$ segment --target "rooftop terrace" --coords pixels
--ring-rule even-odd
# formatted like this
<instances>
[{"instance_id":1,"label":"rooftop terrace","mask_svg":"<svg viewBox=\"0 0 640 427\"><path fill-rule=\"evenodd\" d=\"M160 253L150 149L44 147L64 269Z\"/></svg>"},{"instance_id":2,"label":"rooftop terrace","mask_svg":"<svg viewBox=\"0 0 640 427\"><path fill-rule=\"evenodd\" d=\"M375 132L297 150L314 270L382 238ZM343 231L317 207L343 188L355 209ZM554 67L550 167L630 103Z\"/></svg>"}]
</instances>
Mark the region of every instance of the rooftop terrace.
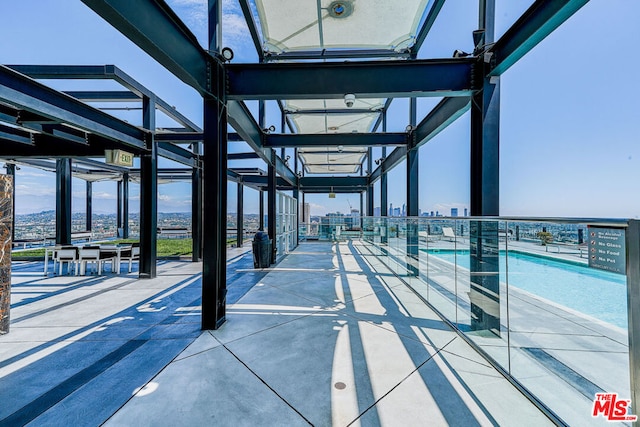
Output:
<instances>
[{"instance_id":1,"label":"rooftop terrace","mask_svg":"<svg viewBox=\"0 0 640 427\"><path fill-rule=\"evenodd\" d=\"M227 323L217 331L200 331L200 264L174 261L160 263L156 279L138 280L133 276L100 278L42 277L40 263L21 263L14 266L12 331L0 338L1 424L66 425L184 425L417 425L427 420L434 425L543 425L552 423L427 306L394 274L363 249L361 241L304 243L271 270L253 270L250 254L233 248L229 254L229 302Z\"/></svg>"}]
</instances>

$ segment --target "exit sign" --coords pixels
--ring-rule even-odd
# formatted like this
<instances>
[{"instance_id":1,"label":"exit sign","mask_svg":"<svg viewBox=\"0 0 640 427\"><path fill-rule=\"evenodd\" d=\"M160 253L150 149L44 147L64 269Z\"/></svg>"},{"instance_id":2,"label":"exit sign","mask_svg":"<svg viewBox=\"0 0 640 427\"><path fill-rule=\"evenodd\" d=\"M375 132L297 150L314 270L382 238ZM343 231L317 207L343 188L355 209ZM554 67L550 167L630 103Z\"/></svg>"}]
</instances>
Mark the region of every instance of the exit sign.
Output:
<instances>
[{"instance_id":1,"label":"exit sign","mask_svg":"<svg viewBox=\"0 0 640 427\"><path fill-rule=\"evenodd\" d=\"M133 166L133 160L134 154L121 150L105 150L105 163L112 164L120 166L131 167Z\"/></svg>"}]
</instances>

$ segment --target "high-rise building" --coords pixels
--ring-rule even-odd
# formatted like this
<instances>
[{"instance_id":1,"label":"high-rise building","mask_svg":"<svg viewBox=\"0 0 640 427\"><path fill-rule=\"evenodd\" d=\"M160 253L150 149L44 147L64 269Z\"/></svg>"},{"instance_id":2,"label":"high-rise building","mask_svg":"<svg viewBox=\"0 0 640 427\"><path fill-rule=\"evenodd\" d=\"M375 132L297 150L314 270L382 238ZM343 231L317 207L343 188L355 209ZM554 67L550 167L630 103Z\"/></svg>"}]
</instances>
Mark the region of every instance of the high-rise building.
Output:
<instances>
[{"instance_id":1,"label":"high-rise building","mask_svg":"<svg viewBox=\"0 0 640 427\"><path fill-rule=\"evenodd\" d=\"M468 215L468 209L466 208L464 208L464 216L467 217Z\"/></svg>"},{"instance_id":2,"label":"high-rise building","mask_svg":"<svg viewBox=\"0 0 640 427\"><path fill-rule=\"evenodd\" d=\"M405 217L406 215L407 217L406 208L406 204L403 204L402 207L401 216Z\"/></svg>"},{"instance_id":3,"label":"high-rise building","mask_svg":"<svg viewBox=\"0 0 640 427\"><path fill-rule=\"evenodd\" d=\"M393 212L394 212L393 208L393 204L391 203L390 202L389 207L388 216L393 216Z\"/></svg>"},{"instance_id":4,"label":"high-rise building","mask_svg":"<svg viewBox=\"0 0 640 427\"><path fill-rule=\"evenodd\" d=\"M381 208L379 207L375 207L373 212L375 217L380 217L381 215Z\"/></svg>"},{"instance_id":5,"label":"high-rise building","mask_svg":"<svg viewBox=\"0 0 640 427\"><path fill-rule=\"evenodd\" d=\"M310 220L310 204L308 203L304 203L304 208L302 213L301 211L301 219L303 223L307 223L308 225L311 221Z\"/></svg>"},{"instance_id":6,"label":"high-rise building","mask_svg":"<svg viewBox=\"0 0 640 427\"><path fill-rule=\"evenodd\" d=\"M451 208L451 217L457 217L458 215L458 208Z\"/></svg>"}]
</instances>

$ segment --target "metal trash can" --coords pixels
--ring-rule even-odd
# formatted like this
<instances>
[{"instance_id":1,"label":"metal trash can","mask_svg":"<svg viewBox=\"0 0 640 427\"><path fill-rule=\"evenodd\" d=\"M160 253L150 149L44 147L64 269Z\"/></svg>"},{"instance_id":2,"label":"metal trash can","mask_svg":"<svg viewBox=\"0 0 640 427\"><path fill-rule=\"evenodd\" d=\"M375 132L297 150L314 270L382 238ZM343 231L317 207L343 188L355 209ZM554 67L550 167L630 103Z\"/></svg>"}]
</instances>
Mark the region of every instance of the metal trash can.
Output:
<instances>
[{"instance_id":1,"label":"metal trash can","mask_svg":"<svg viewBox=\"0 0 640 427\"><path fill-rule=\"evenodd\" d=\"M254 268L268 268L271 263L271 250L272 244L267 233L262 231L260 231L255 234L252 244L253 252Z\"/></svg>"}]
</instances>

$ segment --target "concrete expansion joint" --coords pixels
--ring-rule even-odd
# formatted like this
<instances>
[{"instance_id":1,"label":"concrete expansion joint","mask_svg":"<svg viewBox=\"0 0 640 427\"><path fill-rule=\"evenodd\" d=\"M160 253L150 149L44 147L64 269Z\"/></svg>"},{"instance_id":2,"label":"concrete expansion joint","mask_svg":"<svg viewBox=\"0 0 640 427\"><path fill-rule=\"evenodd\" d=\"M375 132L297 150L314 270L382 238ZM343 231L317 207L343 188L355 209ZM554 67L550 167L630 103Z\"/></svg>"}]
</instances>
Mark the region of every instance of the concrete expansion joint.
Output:
<instances>
[{"instance_id":1,"label":"concrete expansion joint","mask_svg":"<svg viewBox=\"0 0 640 427\"><path fill-rule=\"evenodd\" d=\"M274 389L261 377L242 360L232 351L224 344L221 346L240 363L252 374L271 391L288 406L310 425L313 426L313 423L309 420L289 402Z\"/></svg>"}]
</instances>

